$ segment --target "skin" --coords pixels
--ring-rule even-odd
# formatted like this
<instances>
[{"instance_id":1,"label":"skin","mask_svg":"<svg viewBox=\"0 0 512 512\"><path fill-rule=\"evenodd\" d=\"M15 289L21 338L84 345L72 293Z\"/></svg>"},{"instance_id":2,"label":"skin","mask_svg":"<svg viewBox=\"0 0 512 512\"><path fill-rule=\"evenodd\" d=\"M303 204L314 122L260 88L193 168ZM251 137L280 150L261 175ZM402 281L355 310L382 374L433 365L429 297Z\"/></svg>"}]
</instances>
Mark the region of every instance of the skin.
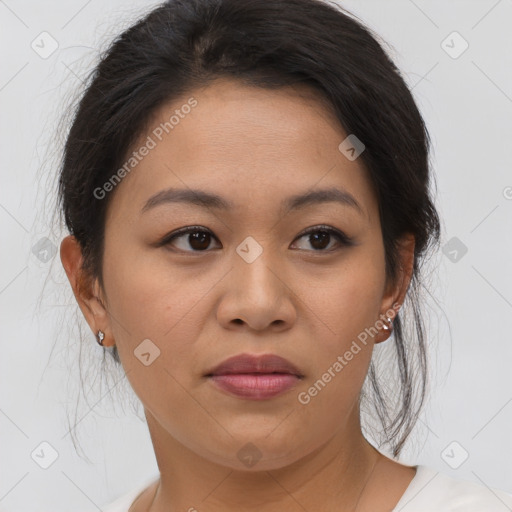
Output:
<instances>
[{"instance_id":1,"label":"skin","mask_svg":"<svg viewBox=\"0 0 512 512\"><path fill-rule=\"evenodd\" d=\"M138 497L130 511L313 511L391 511L415 475L415 470L380 454L362 435L359 417L359 397L375 345L390 336L382 328L306 406L298 401L298 394L309 389L350 347L353 341L395 304L402 304L411 278L414 248L412 235L401 240L401 271L394 283L386 278L383 243L377 201L361 158L350 161L337 148L347 135L320 99L303 86L269 90L248 87L232 80L219 80L159 109L133 149L143 144L152 129L193 96L199 103L116 187L107 212L103 266L104 288L81 273L81 249L72 235L62 240L60 256L81 310L94 333L101 329L105 334L104 345L116 344L128 379L143 404L161 478ZM219 391L203 374L226 358L241 353L275 353L294 363L305 375L296 387L277 397L261 401L244 400ZM224 212L183 203L167 203L141 213L142 206L152 195L169 187L203 189L232 201L235 208ZM331 201L284 214L279 203L290 196L330 186L349 191L361 206L362 211ZM345 246L333 236L319 251L303 229L324 224L354 238L355 245ZM202 253L186 234L165 246L157 247L157 242L179 228L196 225L213 234ZM250 235L264 251L250 264L238 255L236 247ZM151 339L161 354L147 367L133 353L144 339ZM249 442L262 454L257 463L248 468L236 453Z\"/></svg>"}]
</instances>

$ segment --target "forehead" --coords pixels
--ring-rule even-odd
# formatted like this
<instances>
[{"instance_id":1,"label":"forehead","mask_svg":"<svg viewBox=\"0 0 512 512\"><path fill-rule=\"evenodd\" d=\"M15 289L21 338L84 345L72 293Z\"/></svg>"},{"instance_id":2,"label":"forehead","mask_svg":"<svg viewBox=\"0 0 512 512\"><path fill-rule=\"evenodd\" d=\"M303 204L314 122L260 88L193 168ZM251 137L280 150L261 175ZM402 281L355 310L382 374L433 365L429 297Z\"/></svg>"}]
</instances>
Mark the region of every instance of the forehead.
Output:
<instances>
[{"instance_id":1,"label":"forehead","mask_svg":"<svg viewBox=\"0 0 512 512\"><path fill-rule=\"evenodd\" d=\"M218 80L209 85L193 90L176 100L165 104L154 112L145 130L130 151L137 151L145 146L150 147L117 187L113 200L116 210L123 209L141 213L149 198L168 188L201 189L229 199L229 203L239 207L266 207L270 204L281 205L283 196L297 195L316 188L339 187L355 196L369 219L375 214L375 200L367 172L361 159L349 160L339 149L339 145L348 135L328 107L326 100L307 87L286 87L272 90L246 86L236 81Z\"/></svg>"}]
</instances>

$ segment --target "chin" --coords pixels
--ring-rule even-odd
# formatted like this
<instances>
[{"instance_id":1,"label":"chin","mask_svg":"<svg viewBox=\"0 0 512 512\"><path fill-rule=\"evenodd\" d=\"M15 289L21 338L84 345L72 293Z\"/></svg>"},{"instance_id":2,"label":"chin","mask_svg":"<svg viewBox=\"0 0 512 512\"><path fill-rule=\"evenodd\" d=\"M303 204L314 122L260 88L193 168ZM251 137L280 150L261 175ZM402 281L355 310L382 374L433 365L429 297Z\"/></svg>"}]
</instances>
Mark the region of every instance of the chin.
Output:
<instances>
[{"instance_id":1,"label":"chin","mask_svg":"<svg viewBox=\"0 0 512 512\"><path fill-rule=\"evenodd\" d=\"M267 429L262 435L262 429L257 429L246 430L242 433L229 429L233 437L223 443L214 442L214 446L218 447L223 445L224 449L220 452L216 450L204 456L217 464L221 464L234 470L256 472L261 471L276 470L291 465L309 453L306 447L307 442L301 443L301 439L285 430L281 430L278 426L281 419L273 424L274 431ZM312 446L311 451L316 448Z\"/></svg>"}]
</instances>

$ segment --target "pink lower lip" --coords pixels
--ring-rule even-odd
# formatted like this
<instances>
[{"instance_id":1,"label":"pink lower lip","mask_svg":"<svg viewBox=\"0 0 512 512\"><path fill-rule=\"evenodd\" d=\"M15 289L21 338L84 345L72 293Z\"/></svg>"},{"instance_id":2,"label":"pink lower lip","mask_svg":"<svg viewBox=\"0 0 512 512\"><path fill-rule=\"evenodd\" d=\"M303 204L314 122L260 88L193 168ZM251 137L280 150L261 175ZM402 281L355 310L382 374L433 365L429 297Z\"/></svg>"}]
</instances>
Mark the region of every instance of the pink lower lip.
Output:
<instances>
[{"instance_id":1,"label":"pink lower lip","mask_svg":"<svg viewBox=\"0 0 512 512\"><path fill-rule=\"evenodd\" d=\"M299 380L298 375L273 373L275 374L236 374L214 375L210 377L211 381L216 385L222 389L238 397L247 399L260 400L271 398L285 392L295 386Z\"/></svg>"}]
</instances>

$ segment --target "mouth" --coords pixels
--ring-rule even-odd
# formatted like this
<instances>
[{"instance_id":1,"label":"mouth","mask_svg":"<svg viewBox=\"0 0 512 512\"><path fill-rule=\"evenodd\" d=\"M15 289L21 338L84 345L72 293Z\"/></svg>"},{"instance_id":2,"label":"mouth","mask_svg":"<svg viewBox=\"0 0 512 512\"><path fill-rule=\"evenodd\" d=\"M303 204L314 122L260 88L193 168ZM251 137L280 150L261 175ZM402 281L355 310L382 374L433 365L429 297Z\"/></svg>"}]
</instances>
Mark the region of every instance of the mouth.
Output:
<instances>
[{"instance_id":1,"label":"mouth","mask_svg":"<svg viewBox=\"0 0 512 512\"><path fill-rule=\"evenodd\" d=\"M260 355L241 354L230 358L224 361L205 375L219 390L241 399L264 400L272 398L282 394L296 386L304 377L302 373L295 365L283 358L274 354Z\"/></svg>"}]
</instances>

